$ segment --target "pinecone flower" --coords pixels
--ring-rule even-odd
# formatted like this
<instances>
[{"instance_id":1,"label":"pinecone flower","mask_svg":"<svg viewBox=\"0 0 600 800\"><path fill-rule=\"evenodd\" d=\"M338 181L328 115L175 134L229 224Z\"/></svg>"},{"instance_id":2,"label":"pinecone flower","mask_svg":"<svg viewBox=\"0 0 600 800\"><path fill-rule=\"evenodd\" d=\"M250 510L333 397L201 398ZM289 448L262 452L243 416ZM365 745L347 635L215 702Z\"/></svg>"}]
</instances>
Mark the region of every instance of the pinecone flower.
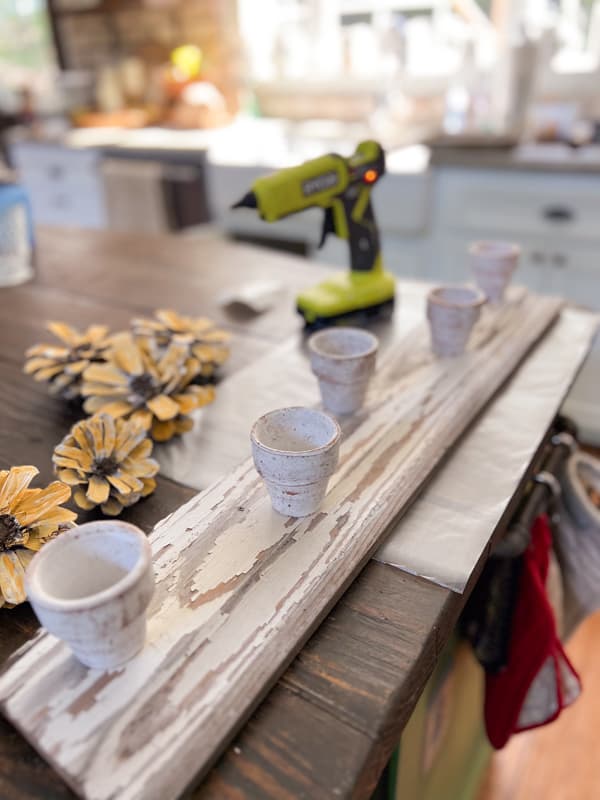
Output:
<instances>
[{"instance_id":1,"label":"pinecone flower","mask_svg":"<svg viewBox=\"0 0 600 800\"><path fill-rule=\"evenodd\" d=\"M156 319L142 318L134 318L131 324L135 337L145 337L153 339L160 348L166 348L174 341L185 342L189 345L191 355L200 363L199 375L205 378L211 377L217 368L226 361L230 353L228 345L230 335L225 331L218 329L212 321L206 318L194 318L181 315L172 310L161 309L154 312Z\"/></svg>"},{"instance_id":2,"label":"pinecone flower","mask_svg":"<svg viewBox=\"0 0 600 800\"><path fill-rule=\"evenodd\" d=\"M30 347L25 353L27 360L24 367L25 373L33 375L35 381L48 382L50 391L53 395L59 395L68 400L74 399L80 396L82 372L92 363L104 361L103 354L110 344L107 327L102 325L92 325L82 333L62 322L49 322L47 328L63 343L59 345L40 344Z\"/></svg>"},{"instance_id":3,"label":"pinecone flower","mask_svg":"<svg viewBox=\"0 0 600 800\"><path fill-rule=\"evenodd\" d=\"M25 602L24 573L35 552L47 542L71 526L77 514L60 506L71 497L71 488L57 480L44 488L28 488L31 481L39 472L35 466L20 466L0 471L0 606L11 606Z\"/></svg>"},{"instance_id":4,"label":"pinecone flower","mask_svg":"<svg viewBox=\"0 0 600 800\"><path fill-rule=\"evenodd\" d=\"M150 457L153 445L144 428L139 422L114 418L108 414L98 414L74 424L70 432L54 450L53 459L57 476L65 483L73 487L73 499L80 508L90 510L98 505L106 515L117 515L127 506L152 493L156 487L155 477L159 468L158 463Z\"/></svg>"},{"instance_id":5,"label":"pinecone flower","mask_svg":"<svg viewBox=\"0 0 600 800\"><path fill-rule=\"evenodd\" d=\"M158 354L147 339L135 339L129 332L113 336L113 345L107 355L107 363L90 365L84 372L82 390L85 411L90 414L101 412L110 414L113 418L129 418L140 423L144 429L150 431L153 439L157 441L166 441L176 434L189 430L194 424L188 416L192 411L213 401L215 394L213 387L190 384L199 373L200 367L198 360L191 356L185 342L172 341L162 353Z\"/></svg>"}]
</instances>

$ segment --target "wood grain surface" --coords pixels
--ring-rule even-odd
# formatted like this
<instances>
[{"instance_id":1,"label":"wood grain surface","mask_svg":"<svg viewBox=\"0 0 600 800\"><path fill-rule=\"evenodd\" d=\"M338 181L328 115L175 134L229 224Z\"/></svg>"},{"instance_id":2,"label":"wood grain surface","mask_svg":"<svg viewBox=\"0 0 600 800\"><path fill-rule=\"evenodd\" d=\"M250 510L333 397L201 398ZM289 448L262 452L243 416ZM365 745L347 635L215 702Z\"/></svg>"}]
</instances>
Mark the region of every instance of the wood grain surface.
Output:
<instances>
[{"instance_id":1,"label":"wood grain surface","mask_svg":"<svg viewBox=\"0 0 600 800\"><path fill-rule=\"evenodd\" d=\"M173 514L151 533L158 582L149 625L149 642L141 657L109 676L80 668L63 645L44 633L9 662L0 679L0 696L4 711L82 796L95 800L114 798L176 798L198 773L202 774L374 549L389 524L408 503L437 462L555 318L562 305L559 300L522 295L495 312L489 308L478 327L472 351L460 359L438 361L431 359L426 328L420 327L383 364L366 410L346 427L339 468L321 512L306 520L284 519L272 511L266 494L249 461Z\"/></svg>"},{"instance_id":2,"label":"wood grain surface","mask_svg":"<svg viewBox=\"0 0 600 800\"><path fill-rule=\"evenodd\" d=\"M450 635L470 589L462 596L371 560L339 600L206 777L189 795L194 800L331 800L370 797L381 772L399 740L400 734ZM189 238L39 229L37 283L0 291L0 399L11 390L12 375L20 372L21 355L15 348L39 342L45 320L59 318L75 324L103 321L115 328L125 326L132 315L168 305L190 314L199 308L218 319L217 297L236 284L258 278L279 281L294 290L326 277L328 268L301 259L247 247L237 247L215 240L208 244ZM36 459L44 481L51 479L50 450L64 431L49 425L38 430L40 414L62 420L62 403L48 396L31 382L23 382L9 411L0 415L0 452L8 463L23 463L25 451ZM0 799L5 800L73 800L75 794L12 726L0 716ZM260 331L250 333L257 320L223 314L222 323L236 329L236 350L252 338L252 349L226 370L232 376L298 329L291 292L280 305L260 317ZM195 493L188 488L161 479L155 494L128 510L129 519L149 532L152 525ZM0 664L37 632L37 622L27 603L11 611L0 610ZM134 286L129 294L123 292L122 274L135 264L146 264L145 279L152 285L154 275L169 270L168 291L146 293L146 304L140 302ZM523 489L543 460L545 436L495 531L490 531L490 542L501 536L520 500ZM401 301L396 323L411 312L406 282L399 283ZM114 296L96 297L94 288L99 281L116 286ZM210 273L205 295L196 288L197 273ZM474 584L489 552L489 545L472 574L469 587ZM232 268L214 270L215 257L218 263L231 260ZM5 378L7 363L19 368Z\"/></svg>"}]
</instances>

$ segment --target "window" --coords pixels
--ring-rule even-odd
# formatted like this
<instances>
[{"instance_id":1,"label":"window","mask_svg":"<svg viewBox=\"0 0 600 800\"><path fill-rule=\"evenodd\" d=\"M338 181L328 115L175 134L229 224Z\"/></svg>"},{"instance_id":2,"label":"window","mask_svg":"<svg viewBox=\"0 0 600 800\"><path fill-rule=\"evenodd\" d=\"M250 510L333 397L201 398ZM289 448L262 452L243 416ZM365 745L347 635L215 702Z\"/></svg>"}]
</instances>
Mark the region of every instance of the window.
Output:
<instances>
[{"instance_id":1,"label":"window","mask_svg":"<svg viewBox=\"0 0 600 800\"><path fill-rule=\"evenodd\" d=\"M53 88L56 72L56 65L48 14L44 0L0 0L0 100L5 99L16 90L28 87L41 99L46 98Z\"/></svg>"}]
</instances>

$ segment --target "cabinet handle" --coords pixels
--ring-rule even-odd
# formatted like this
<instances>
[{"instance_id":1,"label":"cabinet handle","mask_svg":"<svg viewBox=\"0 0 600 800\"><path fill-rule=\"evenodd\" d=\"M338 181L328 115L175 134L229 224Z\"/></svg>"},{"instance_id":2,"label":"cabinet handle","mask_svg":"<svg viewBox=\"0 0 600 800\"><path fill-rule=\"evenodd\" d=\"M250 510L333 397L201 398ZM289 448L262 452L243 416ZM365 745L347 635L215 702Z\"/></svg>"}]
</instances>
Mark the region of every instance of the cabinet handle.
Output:
<instances>
[{"instance_id":1,"label":"cabinet handle","mask_svg":"<svg viewBox=\"0 0 600 800\"><path fill-rule=\"evenodd\" d=\"M542 214L545 219L552 222L562 223L571 222L575 220L575 214L573 210L567 206L555 205L548 206L543 209Z\"/></svg>"},{"instance_id":2,"label":"cabinet handle","mask_svg":"<svg viewBox=\"0 0 600 800\"><path fill-rule=\"evenodd\" d=\"M530 256L531 261L535 264L542 264L545 260L545 255L540 251L533 250L535 251L531 251Z\"/></svg>"},{"instance_id":3,"label":"cabinet handle","mask_svg":"<svg viewBox=\"0 0 600 800\"><path fill-rule=\"evenodd\" d=\"M56 164L52 164L48 169L48 175L51 180L59 180L63 179L65 171L63 167Z\"/></svg>"}]
</instances>

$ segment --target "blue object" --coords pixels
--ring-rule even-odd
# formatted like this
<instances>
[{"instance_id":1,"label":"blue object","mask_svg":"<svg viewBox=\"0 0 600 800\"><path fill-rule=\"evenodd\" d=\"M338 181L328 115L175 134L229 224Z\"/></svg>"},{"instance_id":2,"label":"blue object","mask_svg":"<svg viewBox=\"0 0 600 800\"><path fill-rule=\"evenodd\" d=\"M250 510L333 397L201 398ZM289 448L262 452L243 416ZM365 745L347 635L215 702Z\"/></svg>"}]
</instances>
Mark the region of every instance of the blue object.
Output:
<instances>
[{"instance_id":1,"label":"blue object","mask_svg":"<svg viewBox=\"0 0 600 800\"><path fill-rule=\"evenodd\" d=\"M26 212L29 242L32 249L34 248L34 228L30 202L27 194L23 187L17 184L0 184L0 218L16 205L24 206Z\"/></svg>"}]
</instances>

